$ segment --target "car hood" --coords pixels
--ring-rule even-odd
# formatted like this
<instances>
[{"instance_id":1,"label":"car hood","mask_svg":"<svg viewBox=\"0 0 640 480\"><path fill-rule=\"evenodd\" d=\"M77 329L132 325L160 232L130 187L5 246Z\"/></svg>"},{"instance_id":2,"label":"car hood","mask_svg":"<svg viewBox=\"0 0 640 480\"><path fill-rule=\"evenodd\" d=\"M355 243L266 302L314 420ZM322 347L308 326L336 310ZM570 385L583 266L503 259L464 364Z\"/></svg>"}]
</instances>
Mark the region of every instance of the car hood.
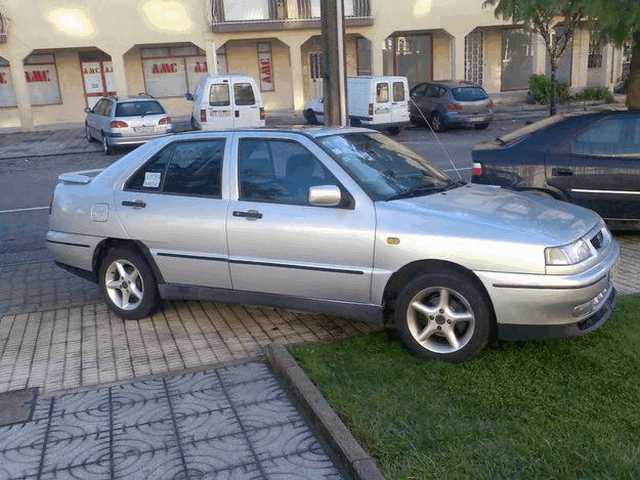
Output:
<instances>
[{"instance_id":1,"label":"car hood","mask_svg":"<svg viewBox=\"0 0 640 480\"><path fill-rule=\"evenodd\" d=\"M507 237L527 243L542 243L548 246L567 244L588 233L600 220L597 214L589 210L564 202L527 193L516 192L498 187L469 184L443 193L386 202L388 207L423 216L438 217L449 222L454 221L458 226L473 225L475 231L486 229L486 237L494 236L501 238Z\"/></svg>"}]
</instances>

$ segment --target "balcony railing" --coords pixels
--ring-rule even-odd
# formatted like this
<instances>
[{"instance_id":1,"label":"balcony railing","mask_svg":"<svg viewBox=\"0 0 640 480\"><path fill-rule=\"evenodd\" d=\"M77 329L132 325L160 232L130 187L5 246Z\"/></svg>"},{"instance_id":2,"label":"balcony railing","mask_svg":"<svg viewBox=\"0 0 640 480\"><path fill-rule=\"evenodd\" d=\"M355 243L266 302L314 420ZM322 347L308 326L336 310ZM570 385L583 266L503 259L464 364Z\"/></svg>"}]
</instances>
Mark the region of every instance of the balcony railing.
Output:
<instances>
[{"instance_id":1,"label":"balcony railing","mask_svg":"<svg viewBox=\"0 0 640 480\"><path fill-rule=\"evenodd\" d=\"M220 32L257 31L308 28L320 27L320 0L211 0L211 19L212 31ZM371 25L373 21L370 9L369 0L344 0L346 26L356 26Z\"/></svg>"}]
</instances>

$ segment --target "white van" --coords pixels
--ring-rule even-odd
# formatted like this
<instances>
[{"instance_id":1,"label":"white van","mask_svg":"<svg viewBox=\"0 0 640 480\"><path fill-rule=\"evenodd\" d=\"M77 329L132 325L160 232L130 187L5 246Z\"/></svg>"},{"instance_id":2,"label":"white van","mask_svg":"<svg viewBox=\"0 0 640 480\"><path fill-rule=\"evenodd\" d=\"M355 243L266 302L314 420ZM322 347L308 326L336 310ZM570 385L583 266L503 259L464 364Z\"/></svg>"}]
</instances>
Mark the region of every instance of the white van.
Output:
<instances>
[{"instance_id":1,"label":"white van","mask_svg":"<svg viewBox=\"0 0 640 480\"><path fill-rule=\"evenodd\" d=\"M184 97L193 102L191 122L192 128L202 130L213 130L235 128L265 127L265 113L259 89L254 79L248 76L232 74L206 75L202 77L193 95L188 94Z\"/></svg>"},{"instance_id":2,"label":"white van","mask_svg":"<svg viewBox=\"0 0 640 480\"><path fill-rule=\"evenodd\" d=\"M359 76L347 78L347 97L349 117L353 126L361 126L388 130L393 133L397 133L402 128L410 124L409 109L409 88L407 78L398 76ZM308 123L322 123L324 114L323 97L312 98L305 106L304 115Z\"/></svg>"}]
</instances>

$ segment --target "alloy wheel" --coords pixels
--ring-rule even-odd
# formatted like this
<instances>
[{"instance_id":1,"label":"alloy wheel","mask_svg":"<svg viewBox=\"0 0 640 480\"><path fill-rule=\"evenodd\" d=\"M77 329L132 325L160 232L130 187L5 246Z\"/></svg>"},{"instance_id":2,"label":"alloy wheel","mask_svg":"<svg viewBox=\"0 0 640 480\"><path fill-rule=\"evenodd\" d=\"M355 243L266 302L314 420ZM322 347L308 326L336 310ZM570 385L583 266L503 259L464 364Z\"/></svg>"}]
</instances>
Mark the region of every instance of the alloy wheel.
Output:
<instances>
[{"instance_id":1,"label":"alloy wheel","mask_svg":"<svg viewBox=\"0 0 640 480\"><path fill-rule=\"evenodd\" d=\"M137 267L127 260L120 259L112 262L107 269L105 273L105 287L108 295L112 302L120 309L128 311L133 310L141 304L144 294L144 283L141 275Z\"/></svg>"},{"instance_id":2,"label":"alloy wheel","mask_svg":"<svg viewBox=\"0 0 640 480\"><path fill-rule=\"evenodd\" d=\"M109 154L110 149L109 148L107 137L103 135L102 142L103 146L103 150L105 154Z\"/></svg>"},{"instance_id":3,"label":"alloy wheel","mask_svg":"<svg viewBox=\"0 0 640 480\"><path fill-rule=\"evenodd\" d=\"M431 287L418 292L409 303L406 315L408 328L415 341L429 351L440 354L449 354L459 351L467 345L473 336L475 329L475 317L469 302L459 293L452 289L444 287Z\"/></svg>"}]
</instances>

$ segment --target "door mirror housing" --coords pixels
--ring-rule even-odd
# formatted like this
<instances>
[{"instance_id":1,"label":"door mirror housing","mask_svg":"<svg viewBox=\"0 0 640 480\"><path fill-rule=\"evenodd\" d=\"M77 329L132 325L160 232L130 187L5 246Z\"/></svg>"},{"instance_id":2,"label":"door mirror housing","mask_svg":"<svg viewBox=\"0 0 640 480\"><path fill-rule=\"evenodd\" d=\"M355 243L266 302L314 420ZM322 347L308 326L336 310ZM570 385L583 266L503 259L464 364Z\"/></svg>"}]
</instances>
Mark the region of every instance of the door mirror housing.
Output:
<instances>
[{"instance_id":1,"label":"door mirror housing","mask_svg":"<svg viewBox=\"0 0 640 480\"><path fill-rule=\"evenodd\" d=\"M88 113L92 113L92 109L88 107L85 107L84 110L84 112L88 114Z\"/></svg>"},{"instance_id":2,"label":"door mirror housing","mask_svg":"<svg viewBox=\"0 0 640 480\"><path fill-rule=\"evenodd\" d=\"M335 185L324 185L322 186L314 186L309 188L308 199L309 204L313 206L331 207L335 207L339 206L342 200L342 194L340 188Z\"/></svg>"},{"instance_id":3,"label":"door mirror housing","mask_svg":"<svg viewBox=\"0 0 640 480\"><path fill-rule=\"evenodd\" d=\"M194 98L192 93L187 92L184 97L188 101L194 101Z\"/></svg>"}]
</instances>

